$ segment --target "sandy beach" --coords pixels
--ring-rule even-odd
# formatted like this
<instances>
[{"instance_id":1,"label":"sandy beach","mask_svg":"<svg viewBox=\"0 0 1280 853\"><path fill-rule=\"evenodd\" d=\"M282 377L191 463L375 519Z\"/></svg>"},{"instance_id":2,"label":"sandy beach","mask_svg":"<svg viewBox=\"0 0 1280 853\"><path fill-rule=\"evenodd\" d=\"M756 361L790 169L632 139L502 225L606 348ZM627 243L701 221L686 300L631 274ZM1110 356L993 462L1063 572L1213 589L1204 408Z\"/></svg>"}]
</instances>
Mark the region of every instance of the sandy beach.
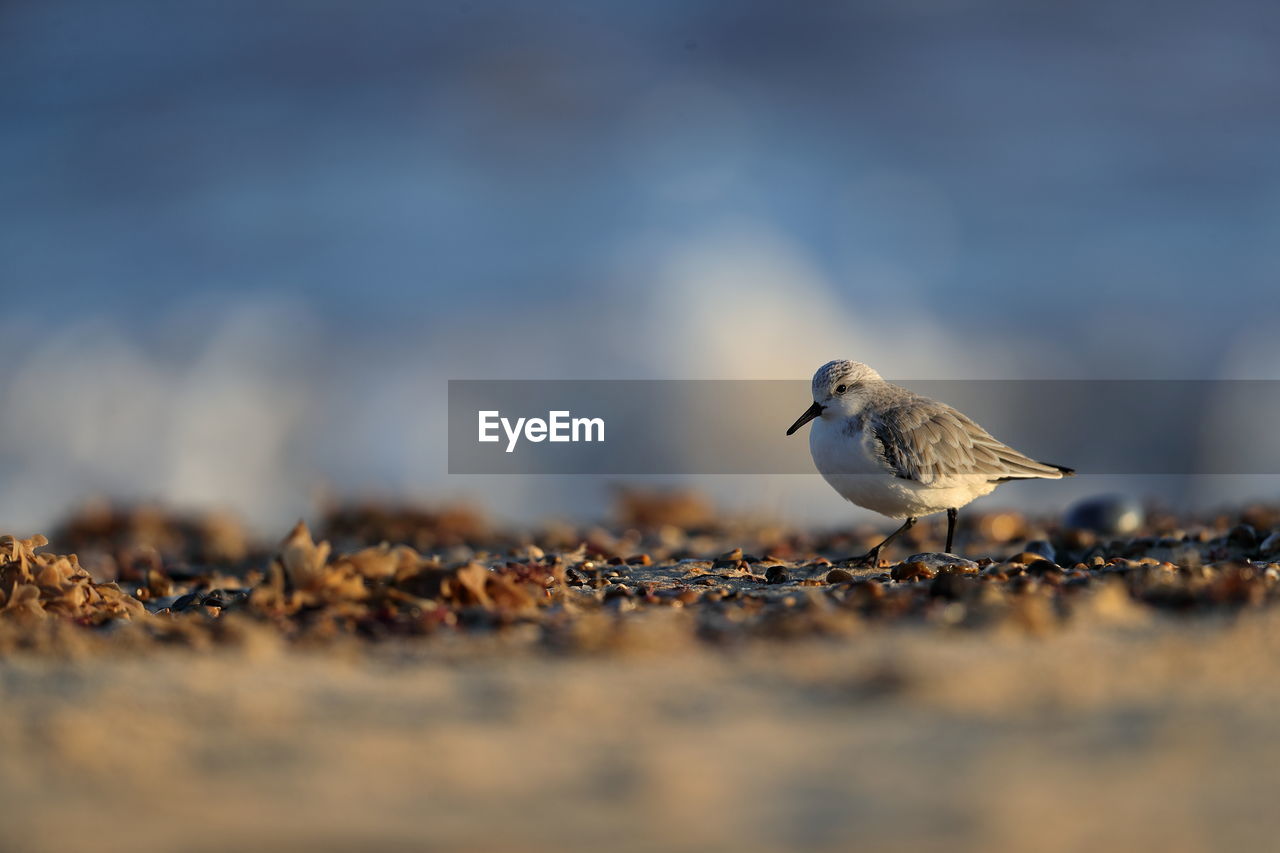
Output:
<instances>
[{"instance_id":1,"label":"sandy beach","mask_svg":"<svg viewBox=\"0 0 1280 853\"><path fill-rule=\"evenodd\" d=\"M96 584L110 620L5 611L0 620L0 690L7 723L0 730L1 847L54 852L91 843L104 850L326 849L727 850L1257 849L1278 829L1269 808L1271 771L1280 759L1280 614L1270 607L1277 571L1263 559L1164 567L1152 557L1050 567L1033 555L933 571L921 561L840 571L813 554L671 558L701 540L668 527L638 539L657 556L625 560L582 548L556 553L526 543L502 557L465 545L469 559L452 563L395 552L400 580L376 580L379 547L338 554L295 530L239 589L207 590L230 574L161 581L166 560L142 581L67 580L69 590ZM1184 555L1213 556L1243 536L1236 530L1184 534ZM59 608L68 596L42 586L35 607ZM412 605L386 612L395 589L416 589ZM1012 517L987 517L976 529L1013 532ZM62 565L33 548L31 572ZM453 519L418 532L447 541ZM698 534L718 547L735 533ZM121 610L108 586L135 602ZM436 577L431 606L423 573ZM144 601L166 583L169 595Z\"/></svg>"},{"instance_id":2,"label":"sandy beach","mask_svg":"<svg viewBox=\"0 0 1280 853\"><path fill-rule=\"evenodd\" d=\"M710 849L1183 850L1262 849L1277 830L1269 784L1280 754L1275 707L1280 698L1280 621L1270 612L1190 625L1163 618L1144 625L1082 624L1045 638L907 628L847 638L713 650L676 644L662 619L638 629L634 648L615 654L561 657L513 649L399 649L346 655L288 652L266 643L207 654L156 651L136 658L9 659L0 664L5 709L0 775L6 818L0 837L6 849L57 851L85 844L109 850L314 849Z\"/></svg>"}]
</instances>

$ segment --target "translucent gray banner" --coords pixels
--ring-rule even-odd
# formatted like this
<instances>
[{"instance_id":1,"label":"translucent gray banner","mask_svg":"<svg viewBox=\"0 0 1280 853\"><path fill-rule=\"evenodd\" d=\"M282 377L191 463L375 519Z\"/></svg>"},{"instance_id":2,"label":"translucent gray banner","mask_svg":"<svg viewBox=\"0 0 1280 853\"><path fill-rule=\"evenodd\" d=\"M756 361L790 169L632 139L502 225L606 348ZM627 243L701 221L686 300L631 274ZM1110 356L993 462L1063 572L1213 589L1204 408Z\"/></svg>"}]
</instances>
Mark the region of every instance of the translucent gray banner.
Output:
<instances>
[{"instance_id":1,"label":"translucent gray banner","mask_svg":"<svg viewBox=\"0 0 1280 853\"><path fill-rule=\"evenodd\" d=\"M814 472L808 449L807 428L788 438L784 431L812 403L808 380L450 380L449 385L449 473L454 474L580 474L603 475L798 474ZM1280 474L1280 382L1267 380L1215 381L1130 381L930 380L898 383L913 391L960 409L999 439L1034 458L1074 468L1081 474Z\"/></svg>"}]
</instances>

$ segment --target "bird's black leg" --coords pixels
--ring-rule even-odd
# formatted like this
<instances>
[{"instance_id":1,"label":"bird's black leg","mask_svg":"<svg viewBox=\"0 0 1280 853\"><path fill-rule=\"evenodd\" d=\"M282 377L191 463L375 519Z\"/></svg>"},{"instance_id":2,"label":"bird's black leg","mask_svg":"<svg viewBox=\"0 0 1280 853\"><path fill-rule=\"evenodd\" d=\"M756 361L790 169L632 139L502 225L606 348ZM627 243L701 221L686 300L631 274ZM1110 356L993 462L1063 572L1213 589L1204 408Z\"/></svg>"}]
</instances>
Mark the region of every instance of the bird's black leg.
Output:
<instances>
[{"instance_id":1,"label":"bird's black leg","mask_svg":"<svg viewBox=\"0 0 1280 853\"><path fill-rule=\"evenodd\" d=\"M945 552L951 553L954 535L958 514L958 508L949 508L947 511L948 525Z\"/></svg>"},{"instance_id":2,"label":"bird's black leg","mask_svg":"<svg viewBox=\"0 0 1280 853\"><path fill-rule=\"evenodd\" d=\"M878 559L881 550L898 536L911 528L918 520L914 517L908 517L900 527L889 535L885 539L868 551L866 555L859 558L851 558L842 562L863 565L878 566Z\"/></svg>"}]
</instances>

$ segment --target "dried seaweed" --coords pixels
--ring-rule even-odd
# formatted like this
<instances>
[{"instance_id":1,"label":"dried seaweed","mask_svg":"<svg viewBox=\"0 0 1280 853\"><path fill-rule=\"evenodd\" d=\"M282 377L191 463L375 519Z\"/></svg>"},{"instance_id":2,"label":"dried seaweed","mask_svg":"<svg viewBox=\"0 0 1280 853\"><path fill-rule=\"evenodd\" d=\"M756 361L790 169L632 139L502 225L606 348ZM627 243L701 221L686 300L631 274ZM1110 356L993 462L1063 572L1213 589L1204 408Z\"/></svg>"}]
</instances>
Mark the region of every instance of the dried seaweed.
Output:
<instances>
[{"instance_id":1,"label":"dried seaweed","mask_svg":"<svg viewBox=\"0 0 1280 853\"><path fill-rule=\"evenodd\" d=\"M943 628L1002 629L1039 633L1076 622L1137 623L1154 611L1191 614L1267 606L1280 599L1280 536L1245 521L1268 524L1280 515L1263 507L1197 524L1157 515L1141 535L1110 541L1006 512L974 518L966 551L993 554L971 563L924 552L890 566L833 565L831 557L858 550L876 531L805 532L747 519L701 518L694 529L670 524L690 506L681 497L669 513L650 510L663 498L648 494L638 515L633 495L620 511L631 523L665 521L657 526L575 529L561 525L530 533L493 530L470 512L362 508L329 513L324 523L350 541L388 533L389 538L339 550L300 521L276 547L249 546L245 563L232 572L199 563L208 549L196 539L131 547L154 547L139 571L116 582L97 581L74 554L48 553L45 537L0 537L0 648L71 649L78 643L66 629L141 647L155 643L205 648L269 637L292 643L380 640L440 633L489 633L526 625L547 649L613 649L658 614L681 612L672 629L692 640L723 644L751 638L841 637L879 625L902 622ZM100 514L102 540L94 539L85 520L69 526L89 549L122 548L121 529L136 530L137 515L121 511ZM909 549L935 547L939 531L924 523L906 539ZM148 523L154 532L182 526L155 514ZM415 540L447 545L443 554L416 548Z\"/></svg>"}]
</instances>

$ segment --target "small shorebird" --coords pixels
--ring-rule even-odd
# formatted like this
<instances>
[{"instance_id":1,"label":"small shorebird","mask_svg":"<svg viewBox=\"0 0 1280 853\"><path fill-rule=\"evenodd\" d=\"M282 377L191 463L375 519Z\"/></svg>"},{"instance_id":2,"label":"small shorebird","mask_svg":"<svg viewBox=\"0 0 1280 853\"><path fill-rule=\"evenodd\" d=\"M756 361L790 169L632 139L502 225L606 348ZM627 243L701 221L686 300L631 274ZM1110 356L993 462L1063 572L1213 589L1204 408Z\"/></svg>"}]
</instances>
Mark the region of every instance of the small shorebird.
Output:
<instances>
[{"instance_id":1,"label":"small shorebird","mask_svg":"<svg viewBox=\"0 0 1280 853\"><path fill-rule=\"evenodd\" d=\"M1002 482L1023 479L1058 479L1075 474L1072 469L1033 460L999 441L959 411L883 380L875 370L861 363L837 359L819 368L812 380L813 403L787 431L788 437L811 420L810 451L819 473L842 496L853 503L895 519L906 519L900 527L856 562L878 566L880 550L915 524L919 517L947 510L948 522L946 552L951 551L959 507L993 491Z\"/></svg>"}]
</instances>

